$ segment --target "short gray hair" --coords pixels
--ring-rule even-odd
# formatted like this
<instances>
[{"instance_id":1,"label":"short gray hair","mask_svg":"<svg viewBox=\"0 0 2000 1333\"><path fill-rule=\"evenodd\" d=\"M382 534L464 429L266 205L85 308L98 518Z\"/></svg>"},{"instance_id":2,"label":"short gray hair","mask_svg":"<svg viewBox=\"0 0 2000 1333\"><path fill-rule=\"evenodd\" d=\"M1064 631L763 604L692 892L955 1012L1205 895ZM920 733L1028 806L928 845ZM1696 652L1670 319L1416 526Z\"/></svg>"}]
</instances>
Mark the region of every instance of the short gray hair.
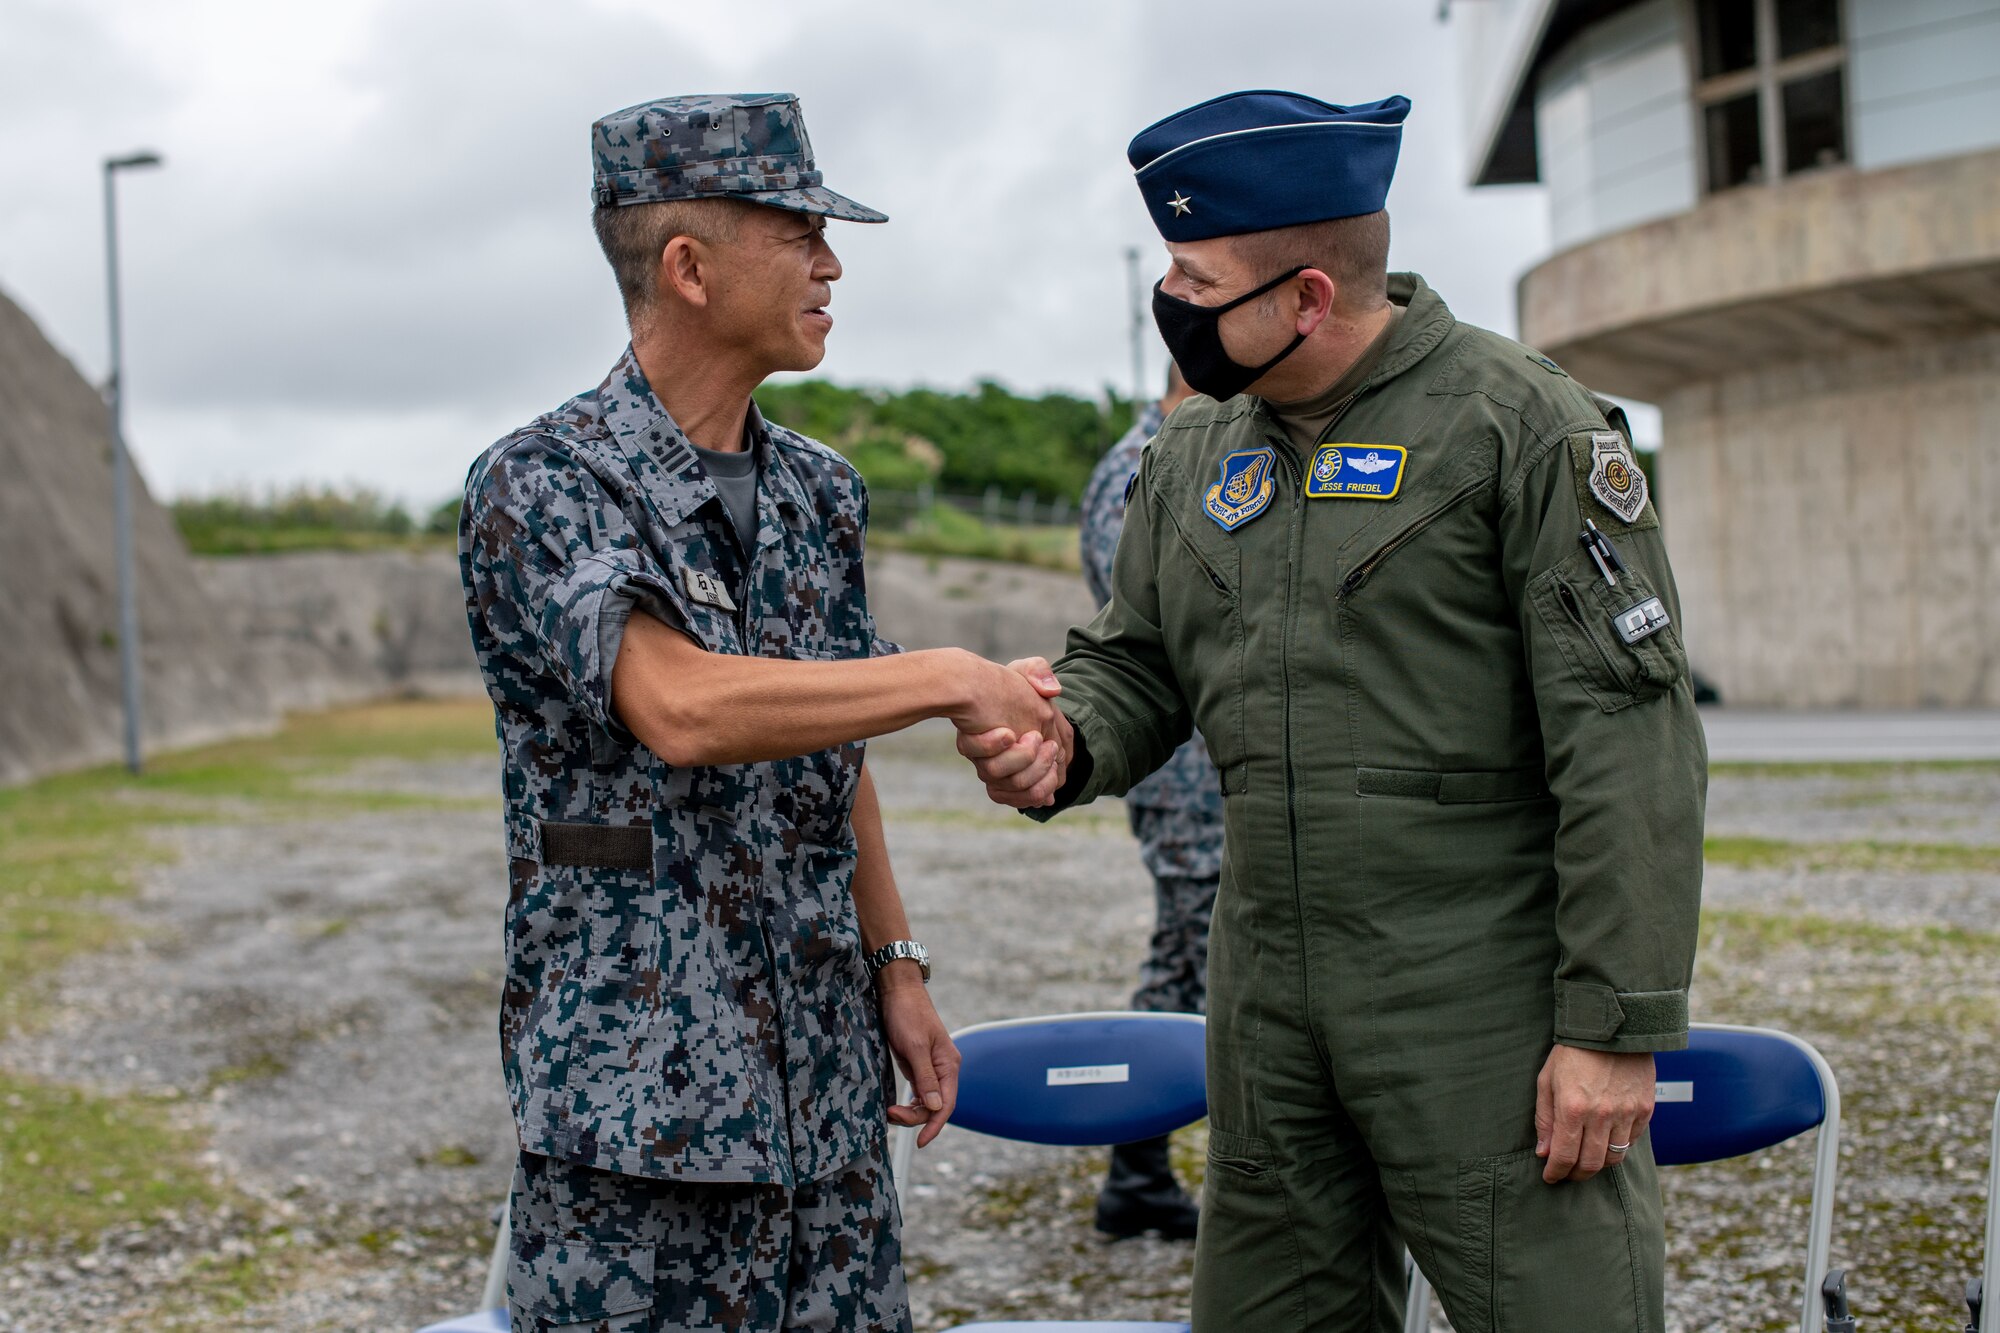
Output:
<instances>
[{"instance_id":1,"label":"short gray hair","mask_svg":"<svg viewBox=\"0 0 2000 1333\"><path fill-rule=\"evenodd\" d=\"M1389 215L1384 211L1233 236L1235 252L1251 264L1254 281L1264 281L1297 265L1317 269L1331 277L1337 286L1339 308L1346 313L1360 313L1378 308L1387 298L1387 263L1390 241Z\"/></svg>"},{"instance_id":2,"label":"short gray hair","mask_svg":"<svg viewBox=\"0 0 2000 1333\"><path fill-rule=\"evenodd\" d=\"M674 200L622 206L597 206L592 219L598 242L614 273L628 320L635 321L652 308L663 249L677 236L686 236L712 245L736 239L746 203L730 198Z\"/></svg>"}]
</instances>

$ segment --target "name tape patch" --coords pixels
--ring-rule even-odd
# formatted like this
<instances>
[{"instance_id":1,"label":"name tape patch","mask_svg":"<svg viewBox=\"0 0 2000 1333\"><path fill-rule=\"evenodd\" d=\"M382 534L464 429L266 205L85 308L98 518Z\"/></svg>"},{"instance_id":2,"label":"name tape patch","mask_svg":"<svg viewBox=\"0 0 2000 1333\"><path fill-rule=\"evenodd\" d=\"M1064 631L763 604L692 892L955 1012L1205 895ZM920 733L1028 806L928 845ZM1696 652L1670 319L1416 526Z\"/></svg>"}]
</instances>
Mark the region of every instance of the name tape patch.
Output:
<instances>
[{"instance_id":1,"label":"name tape patch","mask_svg":"<svg viewBox=\"0 0 2000 1333\"><path fill-rule=\"evenodd\" d=\"M1403 446L1363 444L1326 444L1316 450L1307 475L1304 494L1311 499L1345 499L1390 500L1399 492L1408 452Z\"/></svg>"},{"instance_id":2,"label":"name tape patch","mask_svg":"<svg viewBox=\"0 0 2000 1333\"><path fill-rule=\"evenodd\" d=\"M1656 1103L1692 1103L1694 1099L1694 1083L1690 1081L1661 1081L1656 1084Z\"/></svg>"},{"instance_id":3,"label":"name tape patch","mask_svg":"<svg viewBox=\"0 0 2000 1333\"><path fill-rule=\"evenodd\" d=\"M721 582L711 575L685 566L683 572L684 588L689 598L696 603L715 607L726 612L733 612L737 609L733 599Z\"/></svg>"},{"instance_id":4,"label":"name tape patch","mask_svg":"<svg viewBox=\"0 0 2000 1333\"><path fill-rule=\"evenodd\" d=\"M1613 615L1614 625L1622 640L1628 645L1634 645L1667 627L1671 622L1669 614L1660 598L1653 597Z\"/></svg>"},{"instance_id":5,"label":"name tape patch","mask_svg":"<svg viewBox=\"0 0 2000 1333\"><path fill-rule=\"evenodd\" d=\"M1046 1086L1066 1086L1100 1084L1119 1084L1130 1082L1129 1064L1093 1065L1067 1067L1049 1067L1046 1071Z\"/></svg>"}]
</instances>

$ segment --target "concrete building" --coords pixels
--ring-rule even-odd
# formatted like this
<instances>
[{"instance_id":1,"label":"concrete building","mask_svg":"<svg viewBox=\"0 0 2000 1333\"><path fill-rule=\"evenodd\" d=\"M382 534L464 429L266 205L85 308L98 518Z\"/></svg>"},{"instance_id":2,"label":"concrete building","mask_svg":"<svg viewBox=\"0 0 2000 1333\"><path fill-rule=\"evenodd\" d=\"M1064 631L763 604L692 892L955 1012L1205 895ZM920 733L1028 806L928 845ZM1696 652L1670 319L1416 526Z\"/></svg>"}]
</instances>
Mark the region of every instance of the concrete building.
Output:
<instances>
[{"instance_id":1,"label":"concrete building","mask_svg":"<svg viewBox=\"0 0 2000 1333\"><path fill-rule=\"evenodd\" d=\"M1520 281L1521 335L1594 389L1659 404L1663 423L1660 490L1692 659L1730 703L1787 706L2000 706L2000 0L1453 0L1448 10L1463 66L1473 184L1543 183L1557 252Z\"/></svg>"}]
</instances>

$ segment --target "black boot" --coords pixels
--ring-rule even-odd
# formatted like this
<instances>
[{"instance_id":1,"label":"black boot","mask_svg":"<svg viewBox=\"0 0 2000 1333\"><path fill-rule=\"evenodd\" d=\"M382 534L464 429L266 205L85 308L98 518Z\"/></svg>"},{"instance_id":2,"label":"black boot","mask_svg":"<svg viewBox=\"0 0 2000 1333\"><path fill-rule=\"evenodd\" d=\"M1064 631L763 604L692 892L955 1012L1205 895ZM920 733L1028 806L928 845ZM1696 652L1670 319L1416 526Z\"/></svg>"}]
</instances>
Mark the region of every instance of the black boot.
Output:
<instances>
[{"instance_id":1,"label":"black boot","mask_svg":"<svg viewBox=\"0 0 2000 1333\"><path fill-rule=\"evenodd\" d=\"M1167 1136L1113 1147L1109 1171L1097 1203L1096 1229L1118 1238L1134 1237L1153 1230L1166 1239L1193 1239L1199 1210L1175 1179L1170 1165Z\"/></svg>"}]
</instances>

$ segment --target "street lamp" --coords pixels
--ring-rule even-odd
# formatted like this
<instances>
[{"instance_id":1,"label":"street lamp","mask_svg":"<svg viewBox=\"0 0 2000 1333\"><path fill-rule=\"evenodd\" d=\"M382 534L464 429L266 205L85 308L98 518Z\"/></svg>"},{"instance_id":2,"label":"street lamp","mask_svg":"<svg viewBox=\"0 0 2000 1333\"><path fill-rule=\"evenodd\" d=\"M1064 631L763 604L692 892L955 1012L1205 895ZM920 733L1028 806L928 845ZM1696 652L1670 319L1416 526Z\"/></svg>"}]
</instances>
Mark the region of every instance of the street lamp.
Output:
<instances>
[{"instance_id":1,"label":"street lamp","mask_svg":"<svg viewBox=\"0 0 2000 1333\"><path fill-rule=\"evenodd\" d=\"M162 166L159 154L140 152L103 161L110 360L108 399L114 466L116 569L119 619L120 674L123 709L125 764L134 775L141 771L138 627L134 581L130 461L124 437L122 410L122 347L116 230L115 175L118 170Z\"/></svg>"},{"instance_id":2,"label":"street lamp","mask_svg":"<svg viewBox=\"0 0 2000 1333\"><path fill-rule=\"evenodd\" d=\"M1147 395L1144 373L1144 348L1148 321L1145 314L1144 287L1140 271L1141 253L1138 247L1132 246L1125 251L1128 273L1128 288L1130 307L1130 332L1132 367L1134 389L1133 404L1134 422L1143 410L1142 404Z\"/></svg>"}]
</instances>

